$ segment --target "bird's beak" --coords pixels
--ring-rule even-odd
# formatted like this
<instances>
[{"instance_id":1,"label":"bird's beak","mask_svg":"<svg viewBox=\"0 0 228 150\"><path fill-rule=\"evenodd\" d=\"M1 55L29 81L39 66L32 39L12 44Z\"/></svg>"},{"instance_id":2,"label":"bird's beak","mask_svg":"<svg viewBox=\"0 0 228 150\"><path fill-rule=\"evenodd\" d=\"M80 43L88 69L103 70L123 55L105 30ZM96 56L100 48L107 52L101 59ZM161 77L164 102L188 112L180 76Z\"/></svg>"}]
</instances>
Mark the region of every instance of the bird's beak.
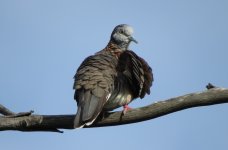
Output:
<instances>
[{"instance_id":1,"label":"bird's beak","mask_svg":"<svg viewBox=\"0 0 228 150\"><path fill-rule=\"evenodd\" d=\"M137 44L138 42L131 36L130 35L129 40Z\"/></svg>"}]
</instances>

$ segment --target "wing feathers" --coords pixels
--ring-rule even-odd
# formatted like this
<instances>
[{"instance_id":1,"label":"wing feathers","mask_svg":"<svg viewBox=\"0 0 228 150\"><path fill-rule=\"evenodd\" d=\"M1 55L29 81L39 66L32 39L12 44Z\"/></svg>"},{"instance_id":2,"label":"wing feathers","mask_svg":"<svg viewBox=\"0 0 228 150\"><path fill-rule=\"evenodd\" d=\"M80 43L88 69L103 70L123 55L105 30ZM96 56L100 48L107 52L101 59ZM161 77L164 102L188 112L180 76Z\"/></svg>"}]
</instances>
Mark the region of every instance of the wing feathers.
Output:
<instances>
[{"instance_id":1,"label":"wing feathers","mask_svg":"<svg viewBox=\"0 0 228 150\"><path fill-rule=\"evenodd\" d=\"M115 72L115 64L114 64L112 59L114 59L115 58L106 55L100 54L98 55L94 55L89 57L84 60L77 71L77 72L74 78L75 78L74 89L76 90L75 93L75 100L77 101L78 107L78 111L79 111L76 116L74 124L75 124L75 128L90 124L95 120L102 110L103 107L106 102L114 81L113 79ZM111 62L113 63L108 63Z\"/></svg>"},{"instance_id":2,"label":"wing feathers","mask_svg":"<svg viewBox=\"0 0 228 150\"><path fill-rule=\"evenodd\" d=\"M145 60L138 56L132 51L127 50L123 52L116 58L109 54L108 55L101 52L89 57L84 60L78 69L75 78L74 88L75 90L75 98L77 102L78 106L78 110L74 122L74 127L77 128L92 124L97 117L102 111L103 107L107 109L113 109L126 104L130 103L131 100L138 97L143 98L146 93L149 94L153 79L152 71L148 64L145 61ZM110 106L107 105L110 104Z\"/></svg>"},{"instance_id":3,"label":"wing feathers","mask_svg":"<svg viewBox=\"0 0 228 150\"><path fill-rule=\"evenodd\" d=\"M153 80L153 76L151 68L149 66L144 59L143 59L137 55L132 51L128 50L127 50L121 54L120 59L119 67L119 71L124 73L124 74L130 82L132 85L133 91L137 93L136 97L137 97L143 98L147 92L148 95L149 93L150 95L150 88L152 84Z\"/></svg>"}]
</instances>

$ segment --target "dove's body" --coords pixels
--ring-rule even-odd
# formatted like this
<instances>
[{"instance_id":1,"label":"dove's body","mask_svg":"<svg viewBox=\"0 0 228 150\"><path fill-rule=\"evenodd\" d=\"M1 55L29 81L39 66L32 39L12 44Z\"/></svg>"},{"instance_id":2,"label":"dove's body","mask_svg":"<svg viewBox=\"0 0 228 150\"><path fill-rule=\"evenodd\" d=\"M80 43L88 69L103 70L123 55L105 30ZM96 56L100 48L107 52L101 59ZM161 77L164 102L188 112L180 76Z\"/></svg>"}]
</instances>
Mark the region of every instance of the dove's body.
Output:
<instances>
[{"instance_id":1,"label":"dove's body","mask_svg":"<svg viewBox=\"0 0 228 150\"><path fill-rule=\"evenodd\" d=\"M106 48L89 57L84 60L78 69L75 78L74 88L75 90L75 98L77 102L78 106L76 117L74 123L74 128L82 127L85 125L90 125L97 117L101 111L108 111L128 104L134 99L138 97L143 98L146 93L150 94L150 87L152 84L153 79L152 70L144 60L131 51L127 50L130 42L134 40L131 36L133 31L131 27L127 25L118 25L114 30L112 34L111 39L109 43Z\"/></svg>"}]
</instances>

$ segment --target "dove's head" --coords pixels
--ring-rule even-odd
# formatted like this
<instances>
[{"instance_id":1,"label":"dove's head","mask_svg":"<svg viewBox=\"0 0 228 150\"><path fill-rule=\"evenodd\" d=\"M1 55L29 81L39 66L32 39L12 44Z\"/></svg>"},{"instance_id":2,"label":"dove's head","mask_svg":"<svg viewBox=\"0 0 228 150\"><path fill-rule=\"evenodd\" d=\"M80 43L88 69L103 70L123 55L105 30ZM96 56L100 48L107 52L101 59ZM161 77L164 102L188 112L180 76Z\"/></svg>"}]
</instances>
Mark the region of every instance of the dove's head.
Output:
<instances>
[{"instance_id":1,"label":"dove's head","mask_svg":"<svg viewBox=\"0 0 228 150\"><path fill-rule=\"evenodd\" d=\"M113 31L111 35L111 42L115 43L117 45L123 50L127 50L130 43L133 42L137 43L137 42L132 36L133 32L133 28L130 26L126 24L123 24L116 26Z\"/></svg>"}]
</instances>

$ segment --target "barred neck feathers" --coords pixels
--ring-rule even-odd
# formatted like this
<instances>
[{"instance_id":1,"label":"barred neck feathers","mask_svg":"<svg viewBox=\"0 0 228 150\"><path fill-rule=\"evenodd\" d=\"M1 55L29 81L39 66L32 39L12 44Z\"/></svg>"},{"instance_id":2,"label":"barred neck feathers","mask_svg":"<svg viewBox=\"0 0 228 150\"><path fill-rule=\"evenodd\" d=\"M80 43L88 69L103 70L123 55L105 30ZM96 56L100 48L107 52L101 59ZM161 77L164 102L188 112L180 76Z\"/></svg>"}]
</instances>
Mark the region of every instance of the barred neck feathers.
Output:
<instances>
[{"instance_id":1,"label":"barred neck feathers","mask_svg":"<svg viewBox=\"0 0 228 150\"><path fill-rule=\"evenodd\" d=\"M104 50L111 53L113 56L119 57L120 55L123 51L124 50L122 50L118 47L119 46L114 43L110 41L107 46L106 46Z\"/></svg>"}]
</instances>

